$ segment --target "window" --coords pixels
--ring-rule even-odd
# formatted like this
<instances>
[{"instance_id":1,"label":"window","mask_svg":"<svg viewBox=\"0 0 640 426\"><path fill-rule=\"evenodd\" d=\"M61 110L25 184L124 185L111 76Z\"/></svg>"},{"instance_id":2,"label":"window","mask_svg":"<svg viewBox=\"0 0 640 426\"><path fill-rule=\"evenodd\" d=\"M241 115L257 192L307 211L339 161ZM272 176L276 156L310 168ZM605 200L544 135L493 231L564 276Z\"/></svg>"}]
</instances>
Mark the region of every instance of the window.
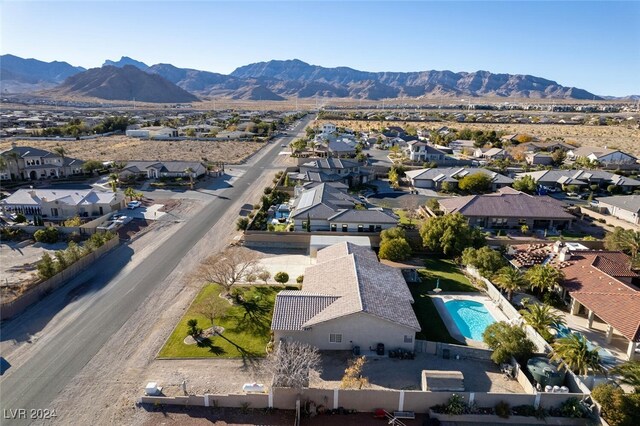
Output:
<instances>
[{"instance_id":1,"label":"window","mask_svg":"<svg viewBox=\"0 0 640 426\"><path fill-rule=\"evenodd\" d=\"M404 343L413 343L413 336L409 335L404 335Z\"/></svg>"},{"instance_id":2,"label":"window","mask_svg":"<svg viewBox=\"0 0 640 426\"><path fill-rule=\"evenodd\" d=\"M363 232L364 230L364 226L361 224L359 224L358 227L358 232Z\"/></svg>"},{"instance_id":3,"label":"window","mask_svg":"<svg viewBox=\"0 0 640 426\"><path fill-rule=\"evenodd\" d=\"M330 333L329 338L329 343L341 343L342 341L342 334Z\"/></svg>"},{"instance_id":4,"label":"window","mask_svg":"<svg viewBox=\"0 0 640 426\"><path fill-rule=\"evenodd\" d=\"M348 232L348 224L342 224L342 232Z\"/></svg>"},{"instance_id":5,"label":"window","mask_svg":"<svg viewBox=\"0 0 640 426\"><path fill-rule=\"evenodd\" d=\"M369 225L369 232L374 232L375 228L375 226L373 225Z\"/></svg>"},{"instance_id":6,"label":"window","mask_svg":"<svg viewBox=\"0 0 640 426\"><path fill-rule=\"evenodd\" d=\"M331 224L330 227L330 231L335 232L337 231L337 224Z\"/></svg>"},{"instance_id":7,"label":"window","mask_svg":"<svg viewBox=\"0 0 640 426\"><path fill-rule=\"evenodd\" d=\"M375 232L380 232L382 230L382 226L380 225L375 225Z\"/></svg>"}]
</instances>

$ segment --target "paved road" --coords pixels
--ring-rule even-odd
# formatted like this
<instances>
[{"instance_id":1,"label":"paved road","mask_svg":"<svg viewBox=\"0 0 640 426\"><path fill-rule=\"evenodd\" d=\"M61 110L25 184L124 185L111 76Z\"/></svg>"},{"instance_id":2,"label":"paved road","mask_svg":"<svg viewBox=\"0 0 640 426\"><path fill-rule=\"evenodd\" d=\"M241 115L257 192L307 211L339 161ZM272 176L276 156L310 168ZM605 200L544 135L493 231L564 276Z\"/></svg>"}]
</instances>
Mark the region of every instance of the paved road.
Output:
<instances>
[{"instance_id":1,"label":"paved road","mask_svg":"<svg viewBox=\"0 0 640 426\"><path fill-rule=\"evenodd\" d=\"M169 243L160 245L135 267L126 267L132 255L132 249L125 244L94 264L92 268L74 279L67 287L78 286L78 309L71 313L77 317L57 333L54 340L45 336L31 350L30 357L22 364L8 369L0 380L1 424L29 424L30 409L46 409L50 403L65 386L91 359L115 332L119 330L157 285L161 282L174 270L181 259L229 209L235 199L239 198L261 174L265 168L269 168L282 150L280 144L289 142L291 137L270 143L264 156L247 166L244 174L235 180L232 187L223 190L217 199L208 204L172 236ZM49 323L59 321L54 317L43 317L38 313L53 304L59 304L61 308L70 303L59 292L55 292L16 318L1 325L0 332L0 341L27 339L25 331L32 325L24 322L34 322L33 327L40 329ZM18 409L26 409L26 418L15 420L11 419ZM312 117L305 119L296 127L296 131L305 127ZM10 354L6 362L12 363Z\"/></svg>"}]
</instances>

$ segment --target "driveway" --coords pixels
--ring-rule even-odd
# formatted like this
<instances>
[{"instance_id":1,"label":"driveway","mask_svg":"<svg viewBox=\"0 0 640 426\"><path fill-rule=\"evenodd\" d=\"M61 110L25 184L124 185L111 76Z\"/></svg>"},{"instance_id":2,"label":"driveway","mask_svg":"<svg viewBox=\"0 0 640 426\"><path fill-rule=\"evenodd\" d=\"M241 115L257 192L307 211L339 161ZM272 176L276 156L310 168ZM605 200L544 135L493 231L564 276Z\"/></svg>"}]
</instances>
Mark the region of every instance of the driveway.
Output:
<instances>
[{"instance_id":1,"label":"driveway","mask_svg":"<svg viewBox=\"0 0 640 426\"><path fill-rule=\"evenodd\" d=\"M153 204L149 206L142 206L135 209L124 209L119 211L119 213L131 217L135 219L156 220L160 218L167 213L159 210L165 206L162 204Z\"/></svg>"}]
</instances>

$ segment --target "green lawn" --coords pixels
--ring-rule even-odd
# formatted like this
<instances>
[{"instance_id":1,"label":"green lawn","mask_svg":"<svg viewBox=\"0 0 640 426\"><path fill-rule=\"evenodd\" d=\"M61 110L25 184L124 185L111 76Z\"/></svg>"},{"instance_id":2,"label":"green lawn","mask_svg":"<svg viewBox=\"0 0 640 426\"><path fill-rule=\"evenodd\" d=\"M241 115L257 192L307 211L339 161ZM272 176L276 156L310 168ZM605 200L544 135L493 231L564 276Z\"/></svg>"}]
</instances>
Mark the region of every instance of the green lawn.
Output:
<instances>
[{"instance_id":1,"label":"green lawn","mask_svg":"<svg viewBox=\"0 0 640 426\"><path fill-rule=\"evenodd\" d=\"M418 230L422 225L423 221L420 217L416 217L411 220L407 217L407 213L405 210L401 209L394 209L393 212L397 215L399 216L399 224L406 225L410 225L410 224L414 225Z\"/></svg>"},{"instance_id":2,"label":"green lawn","mask_svg":"<svg viewBox=\"0 0 640 426\"><path fill-rule=\"evenodd\" d=\"M200 357L205 358L212 357L231 358L264 356L266 346L270 338L270 328L275 296L283 288L268 286L240 287L243 291L244 304L238 305L231 305L225 300L218 297L222 290L218 284L209 284L203 288L182 318L158 355L159 358L178 357ZM188 333L187 321L191 319L197 319L199 327L205 329L212 326L210 322L205 316L197 312L200 304L212 297L220 307L223 313L220 318L215 321L215 325L225 327L222 336L215 336L208 341L201 345L187 345L182 342Z\"/></svg>"},{"instance_id":3,"label":"green lawn","mask_svg":"<svg viewBox=\"0 0 640 426\"><path fill-rule=\"evenodd\" d=\"M421 277L421 283L409 285L414 301L413 307L422 330L416 334L417 339L457 344L464 344L451 337L438 312L429 294L436 286L437 279L440 279L439 287L446 292L474 292L478 291L462 273L454 262L446 259L428 258L425 261L425 268L418 271Z\"/></svg>"},{"instance_id":4,"label":"green lawn","mask_svg":"<svg viewBox=\"0 0 640 426\"><path fill-rule=\"evenodd\" d=\"M437 279L440 278L439 286L443 291L450 292L475 292L479 290L473 286L453 261L445 259L433 258L427 258L425 261L425 268L418 271L421 277L423 285L426 285L427 290L432 290L436 287Z\"/></svg>"}]
</instances>

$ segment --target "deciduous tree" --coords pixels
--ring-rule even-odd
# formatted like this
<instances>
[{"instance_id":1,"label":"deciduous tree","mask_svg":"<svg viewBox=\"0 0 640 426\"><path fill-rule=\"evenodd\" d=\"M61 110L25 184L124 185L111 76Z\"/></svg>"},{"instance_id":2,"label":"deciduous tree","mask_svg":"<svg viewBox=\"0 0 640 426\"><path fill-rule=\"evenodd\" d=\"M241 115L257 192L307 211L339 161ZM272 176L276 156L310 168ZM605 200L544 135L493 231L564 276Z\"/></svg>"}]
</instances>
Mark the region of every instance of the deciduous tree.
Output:
<instances>
[{"instance_id":1,"label":"deciduous tree","mask_svg":"<svg viewBox=\"0 0 640 426\"><path fill-rule=\"evenodd\" d=\"M220 284L228 295L233 286L243 277L254 272L258 262L258 258L256 254L244 248L238 247L232 247L222 252L218 253L209 257L204 260L198 269L198 277L204 281Z\"/></svg>"},{"instance_id":2,"label":"deciduous tree","mask_svg":"<svg viewBox=\"0 0 640 426\"><path fill-rule=\"evenodd\" d=\"M321 357L318 348L298 341L290 341L284 340L276 344L276 348L267 358L265 364L266 370L272 374L272 387L283 387L300 389L309 385L309 374L313 371L321 373Z\"/></svg>"}]
</instances>

